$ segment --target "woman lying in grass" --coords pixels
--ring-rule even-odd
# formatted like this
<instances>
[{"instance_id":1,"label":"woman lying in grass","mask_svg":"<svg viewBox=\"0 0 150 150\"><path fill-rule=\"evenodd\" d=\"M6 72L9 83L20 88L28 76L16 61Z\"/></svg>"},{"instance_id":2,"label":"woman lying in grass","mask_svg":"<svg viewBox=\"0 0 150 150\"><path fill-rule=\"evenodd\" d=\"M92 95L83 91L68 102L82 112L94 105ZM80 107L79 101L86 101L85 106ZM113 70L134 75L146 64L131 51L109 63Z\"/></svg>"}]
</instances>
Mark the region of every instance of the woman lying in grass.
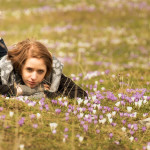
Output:
<instances>
[{"instance_id":1,"label":"woman lying in grass","mask_svg":"<svg viewBox=\"0 0 150 150\"><path fill-rule=\"evenodd\" d=\"M18 43L12 50L7 51L5 44L1 38L0 43L1 43L0 48L0 55L2 56L0 62L0 94L7 94L15 96L21 96L19 95L28 96L39 98L46 96L50 98L53 98L59 96L67 96L70 98L74 98L78 97L82 98L87 97L87 93L81 88L77 85L69 78L65 76L62 72L63 65L62 64L56 57L52 56L46 47L41 43L37 41L31 40L28 39Z\"/></svg>"}]
</instances>

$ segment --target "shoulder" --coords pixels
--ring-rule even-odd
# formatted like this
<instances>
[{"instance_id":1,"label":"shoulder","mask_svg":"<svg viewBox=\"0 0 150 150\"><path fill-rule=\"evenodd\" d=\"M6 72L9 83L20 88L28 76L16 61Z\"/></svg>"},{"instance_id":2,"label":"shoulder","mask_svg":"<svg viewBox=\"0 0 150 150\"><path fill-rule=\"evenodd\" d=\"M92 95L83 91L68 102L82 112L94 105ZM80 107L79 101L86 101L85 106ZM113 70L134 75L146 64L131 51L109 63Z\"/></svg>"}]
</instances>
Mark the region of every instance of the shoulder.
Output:
<instances>
[{"instance_id":1,"label":"shoulder","mask_svg":"<svg viewBox=\"0 0 150 150\"><path fill-rule=\"evenodd\" d=\"M1 68L0 71L0 85L2 85L1 76Z\"/></svg>"}]
</instances>

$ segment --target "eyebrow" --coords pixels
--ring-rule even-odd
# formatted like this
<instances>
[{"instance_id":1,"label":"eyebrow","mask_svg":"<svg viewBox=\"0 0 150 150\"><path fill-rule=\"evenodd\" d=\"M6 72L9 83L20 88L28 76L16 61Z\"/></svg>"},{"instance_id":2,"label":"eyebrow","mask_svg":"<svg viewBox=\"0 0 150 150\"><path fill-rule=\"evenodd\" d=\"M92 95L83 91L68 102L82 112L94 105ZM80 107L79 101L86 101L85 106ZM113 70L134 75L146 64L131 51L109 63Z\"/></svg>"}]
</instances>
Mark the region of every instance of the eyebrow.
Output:
<instances>
[{"instance_id":1,"label":"eyebrow","mask_svg":"<svg viewBox=\"0 0 150 150\"><path fill-rule=\"evenodd\" d=\"M35 69L32 67L26 66L26 68ZM46 70L42 68L38 68L40 69L36 69L39 70Z\"/></svg>"},{"instance_id":2,"label":"eyebrow","mask_svg":"<svg viewBox=\"0 0 150 150\"><path fill-rule=\"evenodd\" d=\"M38 69L38 71L44 71L44 69Z\"/></svg>"}]
</instances>

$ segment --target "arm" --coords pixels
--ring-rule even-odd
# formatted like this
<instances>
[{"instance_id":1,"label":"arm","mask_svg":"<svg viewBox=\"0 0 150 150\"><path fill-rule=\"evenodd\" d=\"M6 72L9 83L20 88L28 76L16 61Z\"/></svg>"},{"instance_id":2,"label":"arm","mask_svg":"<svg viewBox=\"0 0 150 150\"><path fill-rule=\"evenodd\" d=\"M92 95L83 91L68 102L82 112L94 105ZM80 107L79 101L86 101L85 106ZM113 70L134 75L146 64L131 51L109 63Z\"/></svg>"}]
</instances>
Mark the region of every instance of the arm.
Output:
<instances>
[{"instance_id":1,"label":"arm","mask_svg":"<svg viewBox=\"0 0 150 150\"><path fill-rule=\"evenodd\" d=\"M10 86L6 85L2 85L1 78L0 81L0 94L6 95L5 94L11 95L15 95L16 93L16 88L15 90L14 85ZM7 48L2 38L0 36L0 60L1 58L2 57L7 54Z\"/></svg>"},{"instance_id":2,"label":"arm","mask_svg":"<svg viewBox=\"0 0 150 150\"><path fill-rule=\"evenodd\" d=\"M1 78L0 79L0 94L5 95L5 94L10 95L15 95L16 93L17 92L15 87L13 86L15 85L10 86L6 85L2 85Z\"/></svg>"},{"instance_id":3,"label":"arm","mask_svg":"<svg viewBox=\"0 0 150 150\"><path fill-rule=\"evenodd\" d=\"M5 94L10 95L15 95L16 94L16 90L13 85L11 86L5 85L1 85L0 83L0 94L5 95Z\"/></svg>"},{"instance_id":4,"label":"arm","mask_svg":"<svg viewBox=\"0 0 150 150\"><path fill-rule=\"evenodd\" d=\"M83 98L88 97L87 93L85 91L69 78L67 77L63 74L62 73L60 84L58 91L59 92L61 92L64 96L68 96L70 98L77 98L75 97Z\"/></svg>"},{"instance_id":5,"label":"arm","mask_svg":"<svg viewBox=\"0 0 150 150\"><path fill-rule=\"evenodd\" d=\"M38 86L34 88L31 88L26 85L22 85L21 84L17 85L17 95L20 96L18 95L26 96L30 96L36 93L38 93L43 92L44 94L44 88L41 84Z\"/></svg>"},{"instance_id":6,"label":"arm","mask_svg":"<svg viewBox=\"0 0 150 150\"><path fill-rule=\"evenodd\" d=\"M0 58L7 54L7 50L8 51L6 46L2 38L0 36Z\"/></svg>"},{"instance_id":7,"label":"arm","mask_svg":"<svg viewBox=\"0 0 150 150\"><path fill-rule=\"evenodd\" d=\"M1 80L0 81L0 94L5 95L5 94L9 96L20 96L18 95L26 96L30 96L36 94L34 93L39 93L43 92L44 94L44 88L43 90L42 86L39 85L38 87L32 89L29 87L25 85L19 85L15 86L15 85L10 86L6 85L2 85Z\"/></svg>"},{"instance_id":8,"label":"arm","mask_svg":"<svg viewBox=\"0 0 150 150\"><path fill-rule=\"evenodd\" d=\"M50 98L52 98L63 95L64 96L68 96L70 98L74 98L79 97L81 98L88 97L87 93L80 87L79 86L74 83L76 82L74 82L69 78L62 74L61 77L61 79L59 87L57 92L53 92L45 91L46 96Z\"/></svg>"}]
</instances>

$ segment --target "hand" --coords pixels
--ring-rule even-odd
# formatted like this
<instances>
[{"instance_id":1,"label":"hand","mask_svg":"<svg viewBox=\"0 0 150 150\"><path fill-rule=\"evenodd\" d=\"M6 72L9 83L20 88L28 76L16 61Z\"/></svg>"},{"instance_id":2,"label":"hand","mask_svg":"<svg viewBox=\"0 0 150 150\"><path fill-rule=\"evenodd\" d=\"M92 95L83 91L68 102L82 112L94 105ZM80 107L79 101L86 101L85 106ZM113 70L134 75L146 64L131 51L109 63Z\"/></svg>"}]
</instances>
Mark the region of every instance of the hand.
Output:
<instances>
[{"instance_id":1,"label":"hand","mask_svg":"<svg viewBox=\"0 0 150 150\"><path fill-rule=\"evenodd\" d=\"M48 91L49 89L50 91L50 86L46 84L42 84L44 85L44 89Z\"/></svg>"},{"instance_id":2,"label":"hand","mask_svg":"<svg viewBox=\"0 0 150 150\"><path fill-rule=\"evenodd\" d=\"M22 95L22 91L23 92L21 88L21 87L18 86L17 88L17 92L16 96L18 96Z\"/></svg>"}]
</instances>

